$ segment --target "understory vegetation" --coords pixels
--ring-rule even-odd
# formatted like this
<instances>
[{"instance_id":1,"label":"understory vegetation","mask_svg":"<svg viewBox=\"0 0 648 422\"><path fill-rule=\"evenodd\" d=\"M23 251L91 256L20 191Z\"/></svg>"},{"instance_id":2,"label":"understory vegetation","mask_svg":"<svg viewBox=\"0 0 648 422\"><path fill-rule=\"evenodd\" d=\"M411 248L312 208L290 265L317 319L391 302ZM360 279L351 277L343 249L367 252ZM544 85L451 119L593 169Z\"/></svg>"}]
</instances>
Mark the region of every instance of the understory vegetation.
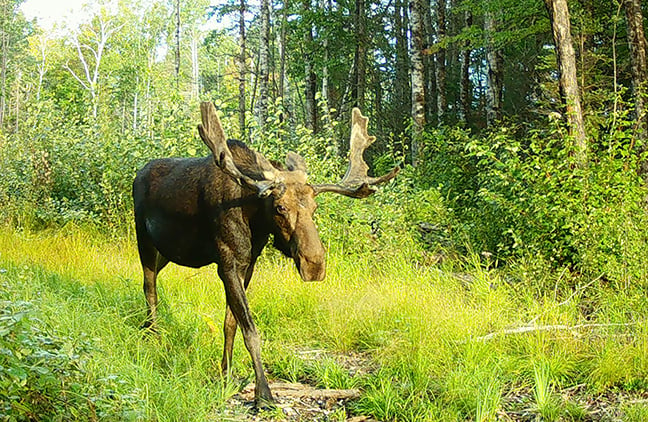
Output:
<instances>
[{"instance_id":1,"label":"understory vegetation","mask_svg":"<svg viewBox=\"0 0 648 422\"><path fill-rule=\"evenodd\" d=\"M580 277L565 268L559 273L532 274L516 269L505 273L485 266L477 255L432 266L416 265L407 255L383 260L364 254L352 257L335 248L329 253L329 275L324 283L303 283L290 262L273 253L266 253L251 283L249 298L264 344L264 358L271 379L305 382L323 388L360 388L363 396L346 407L349 414L370 415L379 420L493 420L504 415L530 420L645 420L648 413L645 397L648 375L647 287L637 283L621 288L604 280ZM171 265L160 279L161 319L159 336L147 336L139 328L145 317L135 245L129 239L111 240L86 230L68 227L64 230L34 232L5 229L0 237L0 299L4 307L0 322L1 413L8 419L23 420L50 415L69 420L182 420L187 413L197 420L237 420L226 401L253 378L247 353L239 339L235 348L233 379L220 376L221 329L225 297L213 266L195 270ZM360 361L352 372L344 363L346 356Z\"/></svg>"},{"instance_id":2,"label":"understory vegetation","mask_svg":"<svg viewBox=\"0 0 648 422\"><path fill-rule=\"evenodd\" d=\"M299 382L325 389L358 389L361 395L325 417L332 421L356 415L382 421L648 421L648 137L646 47L642 6L639 0L592 1L526 0L251 2L89 0L80 17L48 28L22 14L23 0L4 0L0 9L0 393L0 421L65 420L216 421L253 418L234 398L254 377L240 334L236 341L232 378L220 376L224 292L213 265L199 270L170 265L160 274L159 334L147 335L141 328L146 316L134 229L131 189L136 170L154 158L207 156L196 130L200 101L213 101L228 137L239 138L271 160L283 162L288 151L298 152L306 160L311 183L336 183L346 171L351 108L360 107L376 141L364 154L372 175L381 175L400 164L401 173L365 201L325 194L317 196L316 224L328 255L327 280L316 283L301 282L292 263L269 246L259 260L249 292L250 305L263 340L262 357L271 381ZM281 410L253 417L282 419Z\"/></svg>"},{"instance_id":3,"label":"understory vegetation","mask_svg":"<svg viewBox=\"0 0 648 422\"><path fill-rule=\"evenodd\" d=\"M394 182L366 201L322 196L316 217L328 254L328 277L323 283L301 283L292 263L270 248L261 259L250 288L251 307L263 339L263 356L271 379L307 383L323 388L360 388L362 397L334 415L368 415L383 421L516 420L644 420L648 415L648 346L645 185L637 173L638 159L621 132L603 135L594 143L597 153L586 168L574 165L569 151L559 146L562 126L553 124L523 139L509 126L479 137L464 129L448 128L427 132L422 149L427 159L415 168L407 166ZM202 154L197 138L143 144L140 139L94 139L79 145L76 133L61 131L28 144L9 139L3 144L1 160L7 175L0 180L5 224L0 235L0 343L0 411L5 419L26 420L47 414L65 419L128 420L177 420L190 413L198 420L237 419L227 400L252 379L249 357L237 339L233 380L220 376L224 295L214 267L195 270L171 266L161 274L161 335L145 336L140 328L146 314L132 229L130 185L135 169L151 156ZM308 160L313 181L338 178L345 161L332 156L326 164L314 158L326 155L326 138L303 132L286 143L260 143L254 146L273 159L289 149L299 150ZM377 174L394 164L393 155L372 158ZM352 370L344 363L350 358L360 361Z\"/></svg>"}]
</instances>

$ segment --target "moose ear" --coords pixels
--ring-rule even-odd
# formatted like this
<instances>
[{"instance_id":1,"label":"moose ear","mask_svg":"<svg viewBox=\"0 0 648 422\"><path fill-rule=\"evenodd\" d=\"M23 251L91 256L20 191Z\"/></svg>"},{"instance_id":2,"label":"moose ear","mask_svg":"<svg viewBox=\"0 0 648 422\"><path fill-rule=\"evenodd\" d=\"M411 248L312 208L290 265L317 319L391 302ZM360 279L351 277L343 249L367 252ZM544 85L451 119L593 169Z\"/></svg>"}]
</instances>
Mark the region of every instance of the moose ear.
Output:
<instances>
[{"instance_id":1,"label":"moose ear","mask_svg":"<svg viewBox=\"0 0 648 422\"><path fill-rule=\"evenodd\" d=\"M287 153L286 159L286 163L287 169L291 171L295 171L299 170L305 173L307 172L306 163L303 157L298 154L291 151Z\"/></svg>"}]
</instances>

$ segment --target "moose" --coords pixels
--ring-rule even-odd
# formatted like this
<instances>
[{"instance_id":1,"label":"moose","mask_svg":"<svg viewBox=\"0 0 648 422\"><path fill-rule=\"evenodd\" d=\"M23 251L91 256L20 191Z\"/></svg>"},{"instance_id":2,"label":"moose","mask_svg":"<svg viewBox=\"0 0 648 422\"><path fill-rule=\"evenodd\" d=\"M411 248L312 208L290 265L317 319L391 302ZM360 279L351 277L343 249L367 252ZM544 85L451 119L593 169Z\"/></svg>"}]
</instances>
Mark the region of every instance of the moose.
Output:
<instances>
[{"instance_id":1,"label":"moose","mask_svg":"<svg viewBox=\"0 0 648 422\"><path fill-rule=\"evenodd\" d=\"M271 162L239 141L227 139L214 105L208 101L200 104L202 124L197 125L200 137L211 151L211 155L201 158L164 158L151 161L137 172L133 185L134 212L138 251L143 270L143 288L148 307L145 327L155 331L158 302L156 287L157 274L170 262L196 268L216 262L218 274L224 285L227 305L224 322L224 347L221 368L226 375L230 369L236 328L241 327L245 345L253 362L255 377L255 406L272 406L273 398L265 376L260 354L260 339L252 319L245 292L250 282L256 261L272 234L274 247L293 260L303 281L319 281L325 278L325 251L312 217L317 207L315 197L322 192L332 192L355 198L365 198L376 190L372 187L393 179L401 168L397 167L381 177L368 177L368 167L363 158L364 151L376 138L367 134L368 119L357 108L353 109L350 145L350 161L345 175L339 184L308 184L305 160L293 151L287 154L285 166Z\"/></svg>"}]
</instances>

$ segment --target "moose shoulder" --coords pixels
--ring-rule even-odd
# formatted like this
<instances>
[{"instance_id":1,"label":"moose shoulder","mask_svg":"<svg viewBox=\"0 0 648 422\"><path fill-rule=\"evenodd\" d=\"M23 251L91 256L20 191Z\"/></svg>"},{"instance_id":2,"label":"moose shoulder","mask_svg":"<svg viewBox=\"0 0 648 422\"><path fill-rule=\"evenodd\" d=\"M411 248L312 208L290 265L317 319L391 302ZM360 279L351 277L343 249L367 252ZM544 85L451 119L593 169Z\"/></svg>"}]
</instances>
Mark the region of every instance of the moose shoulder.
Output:
<instances>
[{"instance_id":1,"label":"moose shoulder","mask_svg":"<svg viewBox=\"0 0 648 422\"><path fill-rule=\"evenodd\" d=\"M214 263L218 264L218 273L224 284L227 306L224 324L224 348L221 368L226 373L230 367L235 333L239 324L253 362L256 380L255 401L258 406L273 400L264 372L260 356L260 339L252 320L245 293L251 278L256 261L272 233L275 247L294 260L300 275L304 280L322 280L325 276L325 252L312 217L316 209L315 196L323 192L333 192L356 198L363 198L375 192L372 186L393 179L399 170L398 166L382 177L367 177L368 167L362 158L364 150L376 139L367 133L367 120L358 109L353 109L349 167L341 183L316 185L307 183L306 168L303 158L292 152L287 155L286 168L276 168L264 157L238 141L227 140L213 104L201 103L202 124L198 126L201 138L213 154L204 158L167 158L151 161L137 173L133 186L135 219L138 248L144 275L144 291L148 306L146 326L154 328L157 308L156 278L160 270L169 262L191 267L199 267Z\"/></svg>"}]
</instances>

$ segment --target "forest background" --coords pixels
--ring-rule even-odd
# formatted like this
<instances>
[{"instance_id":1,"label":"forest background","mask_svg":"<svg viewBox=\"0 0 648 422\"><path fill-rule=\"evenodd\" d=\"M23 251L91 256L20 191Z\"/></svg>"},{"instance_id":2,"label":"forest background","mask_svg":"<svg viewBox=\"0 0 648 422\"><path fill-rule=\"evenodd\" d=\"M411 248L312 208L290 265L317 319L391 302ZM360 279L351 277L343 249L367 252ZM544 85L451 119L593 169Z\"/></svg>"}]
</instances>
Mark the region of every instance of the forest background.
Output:
<instances>
[{"instance_id":1,"label":"forest background","mask_svg":"<svg viewBox=\"0 0 648 422\"><path fill-rule=\"evenodd\" d=\"M489 381L481 387L503 398L518 385L541 385L546 374L556 391L584 384L587 396L613 391L646 393L648 373L645 308L648 287L646 189L648 178L646 91L648 76L644 22L645 6L638 0L567 0L303 1L224 2L215 6L206 1L93 1L84 6L87 19L76 24L45 29L23 17L18 0L0 0L0 218L9 239L22 233L92 233L108 243L133 241L131 185L136 170L151 159L164 156L199 156L207 154L197 137L199 101L214 101L229 136L243 140L267 156L281 161L289 149L304 155L313 181L338 181L345 168L351 108L361 107L377 140L365 157L375 173L381 174L396 164L405 164L399 178L368 201L319 197L318 223L323 240L343 268L345 262L407 262L406 268L416 273L447 265L450 273L472 274L461 282L473 286L475 280L507 286L515 300L544 301L551 295L555 312L570 306L569 326L619 324L622 333L594 333L603 343L590 345L562 377L560 369L534 365L520 380L499 366L497 389ZM416 419L416 415L437 415L443 407L458 418L494 418L506 403L478 396L473 401L452 396L440 373L424 379L414 378L388 391L374 379L361 403L364 411L383 419ZM616 359L601 352L627 353L616 378L606 371L598 383L586 377L593 354L609 364ZM374 398L395 394L403 405L377 409ZM15 318L16 297L6 292L5 318ZM22 258L0 254L4 266L18 265ZM489 324L492 330L514 324L513 320ZM608 339L623 336L619 350ZM419 404L428 411L406 413ZM570 407L562 403L558 418ZM371 351L385 345L370 343Z\"/></svg>"}]
</instances>

